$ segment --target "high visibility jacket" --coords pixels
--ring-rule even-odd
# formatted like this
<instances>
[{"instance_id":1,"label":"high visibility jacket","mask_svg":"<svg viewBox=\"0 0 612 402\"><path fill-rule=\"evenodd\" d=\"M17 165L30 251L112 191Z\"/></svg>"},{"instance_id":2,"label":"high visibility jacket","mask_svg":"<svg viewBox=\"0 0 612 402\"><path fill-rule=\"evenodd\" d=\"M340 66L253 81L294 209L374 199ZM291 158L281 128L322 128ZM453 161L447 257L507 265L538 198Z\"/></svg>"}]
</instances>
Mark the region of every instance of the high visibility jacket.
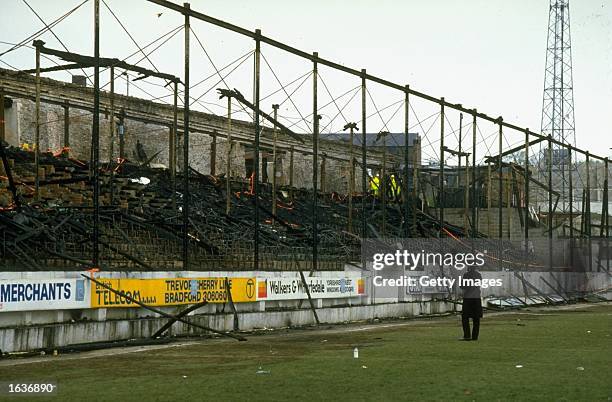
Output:
<instances>
[{"instance_id":1,"label":"high visibility jacket","mask_svg":"<svg viewBox=\"0 0 612 402\"><path fill-rule=\"evenodd\" d=\"M393 194L393 195L398 196L400 195L401 188L396 181L395 177L393 176L391 176L391 190Z\"/></svg>"},{"instance_id":2,"label":"high visibility jacket","mask_svg":"<svg viewBox=\"0 0 612 402\"><path fill-rule=\"evenodd\" d=\"M378 195L380 190L380 179L378 176L374 176L370 181L370 187L374 195Z\"/></svg>"}]
</instances>

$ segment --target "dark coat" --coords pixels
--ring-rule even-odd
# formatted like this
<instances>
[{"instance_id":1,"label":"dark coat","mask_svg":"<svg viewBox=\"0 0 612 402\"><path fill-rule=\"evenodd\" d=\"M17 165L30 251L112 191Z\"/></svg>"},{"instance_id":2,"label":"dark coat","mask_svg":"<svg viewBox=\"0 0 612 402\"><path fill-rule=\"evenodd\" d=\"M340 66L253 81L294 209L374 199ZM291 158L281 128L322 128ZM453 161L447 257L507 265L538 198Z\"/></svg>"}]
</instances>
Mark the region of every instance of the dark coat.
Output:
<instances>
[{"instance_id":1,"label":"dark coat","mask_svg":"<svg viewBox=\"0 0 612 402\"><path fill-rule=\"evenodd\" d=\"M461 288L463 292L463 301L462 316L470 318L481 318L483 315L481 300L480 286L466 286L462 284ZM482 277L480 273L474 269L472 269L467 271L465 275L463 275L463 279L478 279L482 280Z\"/></svg>"}]
</instances>

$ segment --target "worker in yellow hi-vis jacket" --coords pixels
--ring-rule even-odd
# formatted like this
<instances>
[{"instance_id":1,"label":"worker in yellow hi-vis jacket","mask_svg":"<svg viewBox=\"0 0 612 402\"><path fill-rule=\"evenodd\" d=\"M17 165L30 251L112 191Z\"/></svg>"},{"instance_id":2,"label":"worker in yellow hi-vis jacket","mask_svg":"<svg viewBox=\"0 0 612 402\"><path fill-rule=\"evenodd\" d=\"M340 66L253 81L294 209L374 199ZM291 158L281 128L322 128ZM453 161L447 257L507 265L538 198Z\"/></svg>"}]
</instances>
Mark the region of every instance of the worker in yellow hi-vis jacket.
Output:
<instances>
[{"instance_id":1,"label":"worker in yellow hi-vis jacket","mask_svg":"<svg viewBox=\"0 0 612 402\"><path fill-rule=\"evenodd\" d=\"M401 188L396 179L394 174L393 173L390 177L390 184L392 196L391 199L394 201L398 201L400 200L400 196Z\"/></svg>"},{"instance_id":2,"label":"worker in yellow hi-vis jacket","mask_svg":"<svg viewBox=\"0 0 612 402\"><path fill-rule=\"evenodd\" d=\"M376 198L379 196L380 192L380 178L378 172L375 176L370 179L370 188L371 192Z\"/></svg>"}]
</instances>

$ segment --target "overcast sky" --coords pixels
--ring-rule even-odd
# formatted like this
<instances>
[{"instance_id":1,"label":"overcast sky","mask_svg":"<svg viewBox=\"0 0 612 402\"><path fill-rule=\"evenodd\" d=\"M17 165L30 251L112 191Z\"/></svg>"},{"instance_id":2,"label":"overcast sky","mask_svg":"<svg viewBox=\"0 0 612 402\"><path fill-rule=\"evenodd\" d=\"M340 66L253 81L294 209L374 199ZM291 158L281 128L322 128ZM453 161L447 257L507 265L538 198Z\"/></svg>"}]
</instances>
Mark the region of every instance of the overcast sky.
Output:
<instances>
[{"instance_id":1,"label":"overcast sky","mask_svg":"<svg viewBox=\"0 0 612 402\"><path fill-rule=\"evenodd\" d=\"M416 90L496 116L502 115L505 120L536 131L540 130L548 15L548 0L437 0L313 0L307 1L253 0L192 0L191 8L251 30L261 28L263 34L309 52L318 51L320 56L357 69L366 68L370 73L401 84L408 84ZM608 0L582 0L571 2L571 25L577 145L600 155L611 155L612 135L609 120L612 110L612 3ZM141 46L183 23L182 16L143 0L105 0ZM252 49L253 40L195 21L194 30L219 68ZM19 42L43 26L22 0L3 0L0 24L3 28L2 42ZM92 0L58 25L54 30L71 51L92 54ZM124 58L136 48L102 3L101 8L101 52L104 57ZM265 46L262 51L282 82L286 83L310 71L310 63ZM181 76L183 70L182 31L150 57L161 71ZM83 0L26 0L49 23ZM321 74L335 97L359 84L357 78L322 69ZM192 37L193 60L191 78L192 84L214 72L196 40ZM20 68L34 68L33 50L21 49L0 57L3 61ZM252 62L247 61L237 71L231 84L249 95ZM401 99L401 94L372 86L372 94L379 108ZM302 97L296 103L304 115L308 114L310 83L295 94ZM268 70L262 77L262 95L275 90L275 79ZM345 109L346 120L360 121L358 95L354 105ZM402 131L403 113L394 117L390 131ZM62 48L52 35L46 33L43 37L49 47ZM298 114L288 106L280 111L290 117ZM163 89L152 85L149 91L156 95L165 93ZM70 79L66 72L46 75L62 79ZM428 115L427 106L420 109L415 110L423 119ZM330 118L338 111L331 106L324 116ZM212 103L218 98L212 91L205 99ZM130 87L130 94L146 97L134 87ZM376 123L368 124L368 131L378 130ZM224 109L208 105L217 113L222 114ZM199 96L206 86L191 91ZM5 44L0 44L0 52L10 48ZM118 92L124 92L123 84L118 84ZM341 128L345 121L336 121Z\"/></svg>"}]
</instances>

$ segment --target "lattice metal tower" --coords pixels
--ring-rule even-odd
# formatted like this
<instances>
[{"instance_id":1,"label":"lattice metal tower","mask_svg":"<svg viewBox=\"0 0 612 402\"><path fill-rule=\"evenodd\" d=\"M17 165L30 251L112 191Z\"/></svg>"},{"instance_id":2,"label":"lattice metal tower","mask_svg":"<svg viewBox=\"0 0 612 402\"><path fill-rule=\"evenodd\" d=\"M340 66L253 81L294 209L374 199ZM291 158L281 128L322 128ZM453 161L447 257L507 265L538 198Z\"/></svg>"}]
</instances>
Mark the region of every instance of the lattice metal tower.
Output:
<instances>
[{"instance_id":1,"label":"lattice metal tower","mask_svg":"<svg viewBox=\"0 0 612 402\"><path fill-rule=\"evenodd\" d=\"M541 132L565 144L575 145L575 130L574 105L571 48L569 0L550 0L546 62L541 125ZM553 187L561 191L559 207L564 211L569 210L569 198L567 189L569 176L573 170L567 149L561 146L552 145L552 175ZM547 177L547 141L541 144L540 177Z\"/></svg>"}]
</instances>

